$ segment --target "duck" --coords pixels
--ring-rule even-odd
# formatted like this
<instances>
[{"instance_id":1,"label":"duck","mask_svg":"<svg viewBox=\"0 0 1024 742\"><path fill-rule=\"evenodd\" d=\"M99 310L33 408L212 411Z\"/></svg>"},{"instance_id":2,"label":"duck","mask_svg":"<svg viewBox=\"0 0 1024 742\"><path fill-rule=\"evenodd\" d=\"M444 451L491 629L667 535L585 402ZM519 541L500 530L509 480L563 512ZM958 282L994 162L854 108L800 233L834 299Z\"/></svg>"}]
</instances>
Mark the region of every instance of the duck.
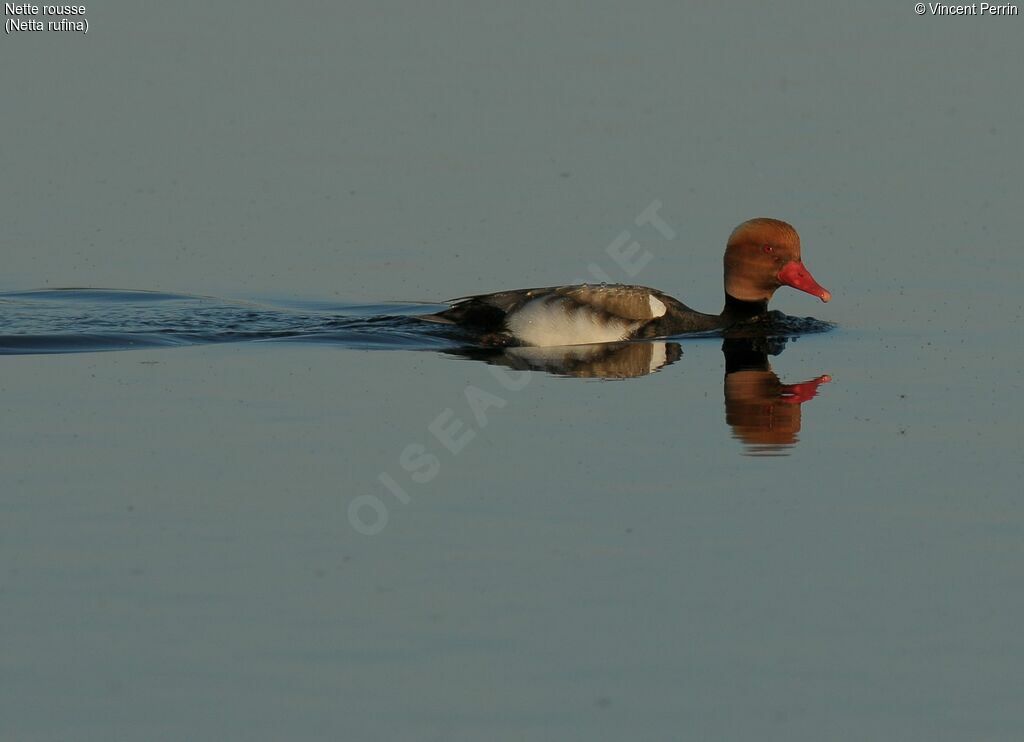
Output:
<instances>
[{"instance_id":1,"label":"duck","mask_svg":"<svg viewBox=\"0 0 1024 742\"><path fill-rule=\"evenodd\" d=\"M617 342L666 337L687 333L723 330L766 314L775 290L787 285L829 303L832 294L817 282L802 261L800 237L796 229L785 221L761 216L741 223L729 234L724 257L725 306L718 315L699 312L661 291L643 286L619 284L582 284L512 290L464 297L450 301L448 309L423 317L429 321L453 325L474 335L482 345L550 347Z\"/></svg>"}]
</instances>

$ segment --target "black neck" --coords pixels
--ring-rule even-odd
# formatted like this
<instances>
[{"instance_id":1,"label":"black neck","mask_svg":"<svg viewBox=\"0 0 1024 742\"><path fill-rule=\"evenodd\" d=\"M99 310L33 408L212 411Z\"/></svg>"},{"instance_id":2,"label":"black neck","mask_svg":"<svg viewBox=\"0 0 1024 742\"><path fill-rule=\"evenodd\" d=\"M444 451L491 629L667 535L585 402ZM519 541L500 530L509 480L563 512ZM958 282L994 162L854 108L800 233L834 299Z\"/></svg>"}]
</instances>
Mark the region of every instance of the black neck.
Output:
<instances>
[{"instance_id":1,"label":"black neck","mask_svg":"<svg viewBox=\"0 0 1024 742\"><path fill-rule=\"evenodd\" d=\"M721 316L732 321L740 321L752 318L766 313L768 304L767 300L755 301L746 301L738 299L726 293L725 300L725 306L722 312Z\"/></svg>"}]
</instances>

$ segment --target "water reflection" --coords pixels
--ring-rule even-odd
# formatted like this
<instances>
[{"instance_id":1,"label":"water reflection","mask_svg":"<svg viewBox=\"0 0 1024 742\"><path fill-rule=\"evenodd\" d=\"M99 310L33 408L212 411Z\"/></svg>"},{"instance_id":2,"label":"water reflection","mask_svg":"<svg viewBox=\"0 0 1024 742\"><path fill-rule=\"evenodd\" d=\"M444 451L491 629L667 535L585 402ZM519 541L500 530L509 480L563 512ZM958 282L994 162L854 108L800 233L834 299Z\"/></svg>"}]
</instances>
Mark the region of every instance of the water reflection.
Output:
<instances>
[{"instance_id":1,"label":"water reflection","mask_svg":"<svg viewBox=\"0 0 1024 742\"><path fill-rule=\"evenodd\" d=\"M734 437L744 444L746 454L759 456L786 455L789 449L796 445L801 428L801 405L815 397L820 385L832 381L829 375L820 375L807 381L793 384L783 383L771 367L769 355L781 355L787 344L787 338L743 337L726 337L722 346L725 362L724 391L726 420ZM654 373L680 360L684 356L681 343L673 341L655 341L554 347L463 348L446 352L460 357L521 370L539 371L563 377L606 380L634 378Z\"/></svg>"},{"instance_id":2,"label":"water reflection","mask_svg":"<svg viewBox=\"0 0 1024 742\"><path fill-rule=\"evenodd\" d=\"M779 355L785 347L786 339L742 338L727 338L722 342L725 361L724 393L727 422L732 430L733 436L743 442L749 455L784 455L797 443L801 425L801 405L816 396L819 385L832 381L829 375L820 375L813 379L795 384L784 384L772 369L768 359L768 354Z\"/></svg>"},{"instance_id":3,"label":"water reflection","mask_svg":"<svg viewBox=\"0 0 1024 742\"><path fill-rule=\"evenodd\" d=\"M457 356L520 370L540 371L559 376L593 379L623 379L647 375L676 362L683 355L679 342L650 342L631 342L549 347L478 347L462 348L449 352Z\"/></svg>"},{"instance_id":4,"label":"water reflection","mask_svg":"<svg viewBox=\"0 0 1024 742\"><path fill-rule=\"evenodd\" d=\"M18 354L88 352L232 342L266 341L325 344L342 348L438 351L506 367L581 379L629 379L651 374L679 361L683 356L681 340L643 341L559 347L479 347L480 338L419 319L428 304L359 305L279 300L273 304L141 291L64 289L0 293L0 354ZM780 312L769 312L724 332L726 421L751 455L780 455L796 443L801 427L801 408L830 377L822 376L798 384L784 384L772 370L767 356L781 354L789 337L829 331L834 326L813 318L790 317ZM710 337L688 337L686 343L714 342Z\"/></svg>"}]
</instances>

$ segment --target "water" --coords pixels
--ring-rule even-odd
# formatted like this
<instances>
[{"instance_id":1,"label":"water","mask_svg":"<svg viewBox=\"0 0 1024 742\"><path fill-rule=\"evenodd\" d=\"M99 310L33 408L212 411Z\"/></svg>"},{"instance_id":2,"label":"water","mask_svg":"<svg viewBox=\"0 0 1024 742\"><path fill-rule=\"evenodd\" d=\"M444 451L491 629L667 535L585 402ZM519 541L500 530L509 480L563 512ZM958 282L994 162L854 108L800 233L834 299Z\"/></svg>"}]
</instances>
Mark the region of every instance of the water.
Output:
<instances>
[{"instance_id":1,"label":"water","mask_svg":"<svg viewBox=\"0 0 1024 742\"><path fill-rule=\"evenodd\" d=\"M516 360L411 328L422 306L242 302L130 292L61 291L3 296L34 323L36 348L4 356L5 446L5 572L7 696L21 699L15 719L52 737L99 738L116 728L172 737L255 729L265 738L356 729L378 739L432 736L622 737L644 728L654 736L680 715L692 719L692 735L741 734L757 720L782 736L814 737L823 727L936 736L979 728L963 709L986 708L992 739L1016 728L1016 590L1020 560L1019 444L1015 419L989 390L1019 391L1021 368L982 337L950 337L947 327L892 334L845 326L788 340L707 337L597 349L520 349ZM129 352L38 353L65 321L52 352L86 326L78 352L124 346L167 330L169 347L136 346ZM40 698L62 697L60 718L48 716Z\"/></svg>"},{"instance_id":2,"label":"water","mask_svg":"<svg viewBox=\"0 0 1024 742\"><path fill-rule=\"evenodd\" d=\"M306 301L279 302L275 305L153 292L85 289L65 289L1 293L0 354L92 352L234 342L282 342L319 343L348 349L437 350L451 355L525 372L534 371L570 378L611 380L634 378L654 373L683 358L682 340L724 339L726 416L736 436L750 444L750 453L782 453L797 440L801 417L800 405L814 397L820 384L832 380L826 375L798 384L783 384L772 370L767 356L780 354L788 342L808 333L828 332L834 325L811 318L795 318L776 312L721 332L701 332L658 341L643 341L546 348L522 347L489 347L461 329L422 320L421 316L440 310L439 305L359 305Z\"/></svg>"},{"instance_id":3,"label":"water","mask_svg":"<svg viewBox=\"0 0 1024 742\"><path fill-rule=\"evenodd\" d=\"M219 739L538 739L1017 740L1022 738L1024 507L1020 497L1022 394L1020 208L1023 158L1020 17L931 17L890 2L845 7L632 5L388 4L354 2L287 13L261 2L238 9L107 3L90 7L89 35L14 34L4 40L0 221L0 740ZM587 280L650 284L705 312L721 308L721 255L729 229L759 214L784 218L801 230L805 263L835 298L828 305L784 288L771 303L783 316L741 337L690 337L570 350L485 349L414 319L450 296Z\"/></svg>"},{"instance_id":4,"label":"water","mask_svg":"<svg viewBox=\"0 0 1024 742\"><path fill-rule=\"evenodd\" d=\"M297 301L277 306L262 302L225 301L212 298L147 291L67 289L29 291L0 294L5 317L0 322L0 353L28 353L81 352L194 344L252 341L293 340L336 343L343 347L424 349L456 344L454 339L446 343L430 324L406 318L439 310L433 305L350 305L325 302Z\"/></svg>"}]
</instances>

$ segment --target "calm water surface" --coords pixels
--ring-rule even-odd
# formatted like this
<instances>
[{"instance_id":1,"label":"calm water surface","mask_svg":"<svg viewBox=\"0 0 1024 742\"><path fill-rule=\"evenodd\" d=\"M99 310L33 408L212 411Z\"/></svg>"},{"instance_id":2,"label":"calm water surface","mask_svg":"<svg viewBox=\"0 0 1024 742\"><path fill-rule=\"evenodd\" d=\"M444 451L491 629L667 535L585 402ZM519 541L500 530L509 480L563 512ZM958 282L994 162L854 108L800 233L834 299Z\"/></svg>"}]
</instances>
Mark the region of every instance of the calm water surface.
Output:
<instances>
[{"instance_id":1,"label":"calm water surface","mask_svg":"<svg viewBox=\"0 0 1024 742\"><path fill-rule=\"evenodd\" d=\"M1022 17L916 16L912 3L709 5L678 3L381 3L200 5L88 2L89 34L21 33L3 37L0 169L0 740L118 740L1019 740L1024 738L1024 558L1021 205L1024 201ZM618 346L538 351L483 350L414 319L449 296L600 279L654 286L705 312L721 308L721 255L730 229L755 215L781 217L798 227L808 268L835 297L829 305L784 289L771 305L792 318L812 315L832 328L778 318L743 337L687 337ZM629 272L614 256L635 243L639 260ZM663 225L641 218L656 203Z\"/></svg>"},{"instance_id":2,"label":"calm water surface","mask_svg":"<svg viewBox=\"0 0 1024 742\"><path fill-rule=\"evenodd\" d=\"M481 358L464 344L426 334L408 318L424 306L268 305L169 295L78 291L4 295L8 325L35 314L35 344L52 341L71 353L28 353L5 332L4 428L5 514L5 695L40 738L102 738L113 728L169 738L245 728L259 737L326 736L341 728L370 739L439 738L652 738L685 721L686 737L743 736L762 724L778 737L921 736L958 739L985 728L989 738L1011 738L1019 720L1016 616L1020 613L1020 448L1009 392L1020 388L1021 367L982 339L938 329L883 333L856 326L781 342L697 337L607 349L550 349L548 357ZM96 353L39 330L94 323L103 316L110 331L81 341L124 347L134 331L146 340L138 350ZM63 699L60 718L46 714L54 693ZM147 341L164 327L174 348Z\"/></svg>"}]
</instances>

